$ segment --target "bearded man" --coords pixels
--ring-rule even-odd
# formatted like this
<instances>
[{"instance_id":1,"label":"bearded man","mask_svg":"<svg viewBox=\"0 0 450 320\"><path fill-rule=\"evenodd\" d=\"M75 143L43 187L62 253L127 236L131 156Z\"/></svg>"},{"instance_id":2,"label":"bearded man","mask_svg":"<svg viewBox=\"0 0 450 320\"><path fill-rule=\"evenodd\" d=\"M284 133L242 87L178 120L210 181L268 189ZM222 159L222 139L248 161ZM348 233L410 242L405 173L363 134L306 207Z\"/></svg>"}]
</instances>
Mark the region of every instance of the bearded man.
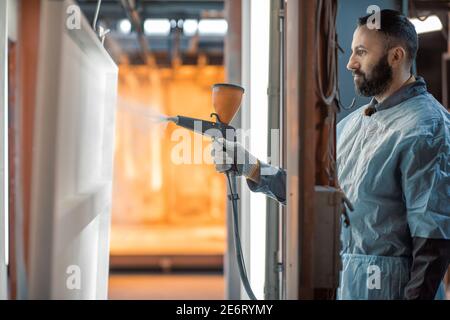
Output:
<instances>
[{"instance_id":1,"label":"bearded man","mask_svg":"<svg viewBox=\"0 0 450 320\"><path fill-rule=\"evenodd\" d=\"M380 29L372 28L368 23L369 15L359 19L352 41L352 52L347 68L353 73L355 88L360 95L372 97L371 102L347 116L337 125L337 165L339 184L354 206L354 211L349 212L350 227L343 226L341 231L342 251L342 268L338 298L343 299L431 299L444 297L442 281L449 264L450 250L450 114L427 90L425 80L412 74L411 70L418 48L418 38L414 27L406 17L394 10L381 10L380 15ZM275 168L257 159L240 145L222 139L217 141L220 145L214 149L219 150L224 147L225 152L217 152L213 158L219 173L230 169L229 159L248 159L245 163L237 163L238 172L246 177L249 188L256 192L262 192L284 204L286 200L286 171L281 168Z\"/></svg>"}]
</instances>

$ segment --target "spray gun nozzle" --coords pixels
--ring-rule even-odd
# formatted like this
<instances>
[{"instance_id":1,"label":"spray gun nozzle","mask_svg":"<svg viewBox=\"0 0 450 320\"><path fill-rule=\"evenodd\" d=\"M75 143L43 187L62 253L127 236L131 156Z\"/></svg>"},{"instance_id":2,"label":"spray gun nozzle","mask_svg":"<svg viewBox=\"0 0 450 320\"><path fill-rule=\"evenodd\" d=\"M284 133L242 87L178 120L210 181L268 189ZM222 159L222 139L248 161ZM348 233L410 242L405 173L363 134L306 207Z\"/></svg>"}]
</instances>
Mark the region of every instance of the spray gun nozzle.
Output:
<instances>
[{"instance_id":1,"label":"spray gun nozzle","mask_svg":"<svg viewBox=\"0 0 450 320\"><path fill-rule=\"evenodd\" d=\"M174 116L172 117L167 117L166 116L165 121L170 122L175 122L173 123L178 124L179 120L179 117L178 116Z\"/></svg>"}]
</instances>

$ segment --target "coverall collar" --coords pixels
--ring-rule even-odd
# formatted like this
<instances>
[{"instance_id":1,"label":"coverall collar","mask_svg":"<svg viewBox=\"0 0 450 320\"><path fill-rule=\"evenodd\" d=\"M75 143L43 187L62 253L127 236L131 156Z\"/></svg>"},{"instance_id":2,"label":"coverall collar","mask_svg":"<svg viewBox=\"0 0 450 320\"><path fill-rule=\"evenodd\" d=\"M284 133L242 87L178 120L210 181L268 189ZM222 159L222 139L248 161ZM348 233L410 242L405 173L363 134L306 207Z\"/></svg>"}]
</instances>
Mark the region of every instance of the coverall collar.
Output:
<instances>
[{"instance_id":1,"label":"coverall collar","mask_svg":"<svg viewBox=\"0 0 450 320\"><path fill-rule=\"evenodd\" d=\"M427 88L425 80L421 76L416 76L416 81L402 87L387 98L381 103L378 103L374 96L368 106L375 108L376 111L379 111L387 109L397 105L413 97L427 92Z\"/></svg>"}]
</instances>

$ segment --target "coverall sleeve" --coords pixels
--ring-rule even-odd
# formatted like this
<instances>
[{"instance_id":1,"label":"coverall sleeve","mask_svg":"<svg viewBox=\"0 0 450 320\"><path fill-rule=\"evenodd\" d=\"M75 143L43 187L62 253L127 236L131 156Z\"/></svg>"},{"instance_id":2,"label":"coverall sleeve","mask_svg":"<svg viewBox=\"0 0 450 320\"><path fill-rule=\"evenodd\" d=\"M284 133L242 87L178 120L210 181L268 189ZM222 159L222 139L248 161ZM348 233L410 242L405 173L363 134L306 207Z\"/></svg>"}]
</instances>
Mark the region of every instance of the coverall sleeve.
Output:
<instances>
[{"instance_id":1,"label":"coverall sleeve","mask_svg":"<svg viewBox=\"0 0 450 320\"><path fill-rule=\"evenodd\" d=\"M433 299L448 267L450 257L449 253L450 247L450 160L449 143L444 134L437 136L428 136L414 141L402 161L401 166L403 195L407 211L407 219L412 239L413 251L413 259L411 268L410 279L405 288L405 299Z\"/></svg>"},{"instance_id":2,"label":"coverall sleeve","mask_svg":"<svg viewBox=\"0 0 450 320\"><path fill-rule=\"evenodd\" d=\"M450 240L438 239L429 239L414 237L413 240L413 263L411 269L410 279L405 287L405 299L410 300L431 300L435 299L440 284L448 268L450 257Z\"/></svg>"},{"instance_id":3,"label":"coverall sleeve","mask_svg":"<svg viewBox=\"0 0 450 320\"><path fill-rule=\"evenodd\" d=\"M251 191L256 192L261 192L265 194L271 198L276 200L284 205L286 204L286 171L281 168L272 166L264 162L260 161L260 180L258 184L253 181L247 178L247 184Z\"/></svg>"},{"instance_id":4,"label":"coverall sleeve","mask_svg":"<svg viewBox=\"0 0 450 320\"><path fill-rule=\"evenodd\" d=\"M416 237L436 239L450 239L450 142L450 138L442 134L436 137L428 135L424 137L415 139L412 143L408 144L408 150L401 159L402 189L407 212L407 219L410 230L411 237Z\"/></svg>"}]
</instances>

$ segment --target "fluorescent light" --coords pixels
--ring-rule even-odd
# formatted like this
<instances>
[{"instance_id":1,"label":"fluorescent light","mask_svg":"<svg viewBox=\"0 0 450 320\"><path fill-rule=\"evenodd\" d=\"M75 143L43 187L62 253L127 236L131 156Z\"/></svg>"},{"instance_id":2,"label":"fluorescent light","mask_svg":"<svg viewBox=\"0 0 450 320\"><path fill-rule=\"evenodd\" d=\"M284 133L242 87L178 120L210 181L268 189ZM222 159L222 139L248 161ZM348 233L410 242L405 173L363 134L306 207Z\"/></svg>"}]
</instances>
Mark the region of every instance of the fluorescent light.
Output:
<instances>
[{"instance_id":1,"label":"fluorescent light","mask_svg":"<svg viewBox=\"0 0 450 320\"><path fill-rule=\"evenodd\" d=\"M416 30L417 34L419 34L442 30L443 27L441 22L439 18L435 15L430 15L426 20L422 21L416 18L410 19L411 22L414 26Z\"/></svg>"},{"instance_id":2,"label":"fluorescent light","mask_svg":"<svg viewBox=\"0 0 450 320\"><path fill-rule=\"evenodd\" d=\"M129 34L131 31L132 26L130 21L127 19L121 19L119 23L118 28L120 32L120 33L125 34Z\"/></svg>"},{"instance_id":3,"label":"fluorescent light","mask_svg":"<svg viewBox=\"0 0 450 320\"><path fill-rule=\"evenodd\" d=\"M201 19L198 25L198 30L200 35L219 35L223 36L227 33L228 25L227 21L223 19Z\"/></svg>"},{"instance_id":4,"label":"fluorescent light","mask_svg":"<svg viewBox=\"0 0 450 320\"><path fill-rule=\"evenodd\" d=\"M192 36L196 34L198 29L198 21L193 19L186 19L183 24L183 31L184 35L188 36Z\"/></svg>"},{"instance_id":5,"label":"fluorescent light","mask_svg":"<svg viewBox=\"0 0 450 320\"><path fill-rule=\"evenodd\" d=\"M170 34L171 26L171 22L167 19L146 19L144 23L144 31L146 35L153 35L166 36Z\"/></svg>"}]
</instances>

